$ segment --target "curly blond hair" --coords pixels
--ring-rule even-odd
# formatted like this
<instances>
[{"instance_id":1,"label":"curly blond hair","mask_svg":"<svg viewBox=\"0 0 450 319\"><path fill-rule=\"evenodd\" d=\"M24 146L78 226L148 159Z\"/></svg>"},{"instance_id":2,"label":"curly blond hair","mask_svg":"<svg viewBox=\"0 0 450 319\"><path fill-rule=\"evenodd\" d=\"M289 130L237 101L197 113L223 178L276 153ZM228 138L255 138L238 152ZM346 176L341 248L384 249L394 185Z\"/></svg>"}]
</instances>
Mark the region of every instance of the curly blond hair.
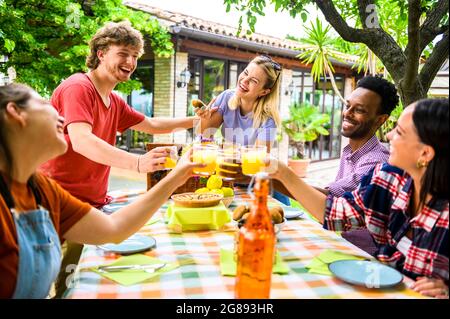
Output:
<instances>
[{"instance_id":1,"label":"curly blond hair","mask_svg":"<svg viewBox=\"0 0 450 319\"><path fill-rule=\"evenodd\" d=\"M130 46L139 50L141 56L144 52L143 48L144 46L144 40L142 35L138 30L134 29L129 21L116 22L109 22L99 29L89 42L90 53L86 60L86 64L88 68L93 70L97 68L100 63L100 61L97 56L97 52L101 50L106 52L111 45L121 45Z\"/></svg>"}]
</instances>

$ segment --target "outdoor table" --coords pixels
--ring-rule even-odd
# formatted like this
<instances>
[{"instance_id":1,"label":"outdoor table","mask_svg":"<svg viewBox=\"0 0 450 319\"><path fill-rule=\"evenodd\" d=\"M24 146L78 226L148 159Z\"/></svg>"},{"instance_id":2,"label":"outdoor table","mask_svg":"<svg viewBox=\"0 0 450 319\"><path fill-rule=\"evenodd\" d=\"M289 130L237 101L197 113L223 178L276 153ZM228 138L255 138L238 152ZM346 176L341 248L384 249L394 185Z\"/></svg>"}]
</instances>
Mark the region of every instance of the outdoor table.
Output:
<instances>
[{"instance_id":1,"label":"outdoor table","mask_svg":"<svg viewBox=\"0 0 450 319\"><path fill-rule=\"evenodd\" d=\"M175 262L184 258L191 258L193 262L162 274L145 282L130 286L122 286L94 272L89 268L110 263L121 256L108 253L93 245L85 245L77 268L73 276L74 281L65 294L64 298L152 298L191 299L195 298L230 299L234 298L235 277L221 275L220 266L220 249L233 250L235 231L200 231L172 234L163 220L165 209L161 208L152 218L160 218L158 222L143 227L138 233L151 236L157 240L157 247L144 254L170 262ZM327 231L318 223L306 217L294 220L288 220L277 237L276 249L291 269L286 275L272 274L271 298L294 298L298 299L333 298L422 298L419 294L408 288L413 281L405 276L402 284L390 289L371 289L348 284L334 277L310 273L305 266L326 249L337 250L346 253L373 258L332 231ZM118 191L114 195L117 201L127 201L127 192ZM236 201L250 201L249 194L236 194ZM277 201L271 198L272 203ZM136 192L130 191L135 196Z\"/></svg>"}]
</instances>

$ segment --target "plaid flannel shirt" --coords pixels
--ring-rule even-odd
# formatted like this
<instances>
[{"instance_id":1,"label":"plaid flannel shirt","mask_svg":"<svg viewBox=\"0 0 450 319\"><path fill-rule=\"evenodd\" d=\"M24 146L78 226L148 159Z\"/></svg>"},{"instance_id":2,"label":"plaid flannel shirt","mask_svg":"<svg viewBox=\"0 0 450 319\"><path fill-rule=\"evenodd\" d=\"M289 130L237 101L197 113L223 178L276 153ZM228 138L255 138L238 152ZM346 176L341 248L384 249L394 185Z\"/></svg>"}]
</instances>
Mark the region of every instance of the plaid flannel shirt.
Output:
<instances>
[{"instance_id":1,"label":"plaid flannel shirt","mask_svg":"<svg viewBox=\"0 0 450 319\"><path fill-rule=\"evenodd\" d=\"M378 248L377 257L380 261L385 262L401 271L406 275L414 279L420 276L442 278L448 285L449 273L449 200L434 198L428 202L417 216L410 218L408 208L413 191L413 182L411 177L400 169L386 163L377 165L370 173L363 177L359 186L355 191L346 193L341 197L328 196L325 214L324 227L329 230L342 231L363 227L367 227L373 238ZM407 239L406 234L412 228L413 236L412 240Z\"/></svg>"}]
</instances>

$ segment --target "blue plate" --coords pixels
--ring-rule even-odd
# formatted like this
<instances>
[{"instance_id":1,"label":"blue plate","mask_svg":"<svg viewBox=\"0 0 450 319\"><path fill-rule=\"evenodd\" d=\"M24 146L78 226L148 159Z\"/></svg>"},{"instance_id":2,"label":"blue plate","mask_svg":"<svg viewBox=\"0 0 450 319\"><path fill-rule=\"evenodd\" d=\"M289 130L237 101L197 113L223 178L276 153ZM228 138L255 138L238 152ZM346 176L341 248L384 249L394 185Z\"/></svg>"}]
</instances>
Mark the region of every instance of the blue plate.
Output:
<instances>
[{"instance_id":1,"label":"blue plate","mask_svg":"<svg viewBox=\"0 0 450 319\"><path fill-rule=\"evenodd\" d=\"M395 269L378 262L362 260L339 260L328 265L329 269L335 276L344 281L351 284L363 286L367 288L385 288L394 286L402 282L403 278L403 275Z\"/></svg>"},{"instance_id":2,"label":"blue plate","mask_svg":"<svg viewBox=\"0 0 450 319\"><path fill-rule=\"evenodd\" d=\"M137 234L135 234L130 237L122 242L118 244L113 244L113 243L101 245L97 246L106 251L125 255L137 253L149 250L156 247L156 241L154 238Z\"/></svg>"}]
</instances>

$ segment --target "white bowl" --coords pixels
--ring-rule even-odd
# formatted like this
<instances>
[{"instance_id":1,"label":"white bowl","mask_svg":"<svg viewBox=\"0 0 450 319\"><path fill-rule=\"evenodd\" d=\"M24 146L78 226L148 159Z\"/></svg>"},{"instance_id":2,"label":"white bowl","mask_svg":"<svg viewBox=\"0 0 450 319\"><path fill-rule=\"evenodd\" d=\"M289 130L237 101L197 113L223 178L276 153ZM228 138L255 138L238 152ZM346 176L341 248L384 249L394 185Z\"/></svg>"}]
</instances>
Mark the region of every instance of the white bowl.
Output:
<instances>
[{"instance_id":1,"label":"white bowl","mask_svg":"<svg viewBox=\"0 0 450 319\"><path fill-rule=\"evenodd\" d=\"M276 234L279 234L283 227L284 229L286 222L286 218L284 218L282 222L277 224L274 224L274 229Z\"/></svg>"}]
</instances>

